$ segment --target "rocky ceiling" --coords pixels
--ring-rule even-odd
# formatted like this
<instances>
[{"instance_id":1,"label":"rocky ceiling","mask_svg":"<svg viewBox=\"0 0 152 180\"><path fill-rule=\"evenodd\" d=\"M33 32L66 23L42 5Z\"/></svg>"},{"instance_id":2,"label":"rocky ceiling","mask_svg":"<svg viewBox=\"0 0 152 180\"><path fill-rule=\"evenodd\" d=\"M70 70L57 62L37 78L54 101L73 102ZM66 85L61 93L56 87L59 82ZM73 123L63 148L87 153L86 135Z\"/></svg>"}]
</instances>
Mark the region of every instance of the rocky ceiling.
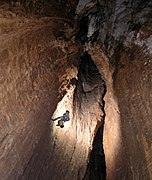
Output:
<instances>
[{"instance_id":1,"label":"rocky ceiling","mask_svg":"<svg viewBox=\"0 0 152 180\"><path fill-rule=\"evenodd\" d=\"M152 180L152 0L112 0L108 1L102 0L33 0L1 0L0 6L0 104L0 179L5 180L60 180L120 180L124 179L129 180ZM70 110L70 121L64 123L64 127L60 128L57 122L50 119L62 116L66 110Z\"/></svg>"}]
</instances>

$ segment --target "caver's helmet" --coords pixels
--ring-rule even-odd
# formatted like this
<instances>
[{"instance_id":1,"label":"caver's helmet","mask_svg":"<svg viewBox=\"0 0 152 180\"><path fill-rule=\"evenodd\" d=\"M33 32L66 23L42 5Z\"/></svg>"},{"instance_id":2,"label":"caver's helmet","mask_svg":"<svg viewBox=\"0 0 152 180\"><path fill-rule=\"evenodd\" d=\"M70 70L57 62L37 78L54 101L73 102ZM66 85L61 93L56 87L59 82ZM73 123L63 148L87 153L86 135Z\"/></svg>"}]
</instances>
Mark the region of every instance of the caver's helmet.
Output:
<instances>
[{"instance_id":1,"label":"caver's helmet","mask_svg":"<svg viewBox=\"0 0 152 180\"><path fill-rule=\"evenodd\" d=\"M66 110L66 113L69 113L69 110Z\"/></svg>"}]
</instances>

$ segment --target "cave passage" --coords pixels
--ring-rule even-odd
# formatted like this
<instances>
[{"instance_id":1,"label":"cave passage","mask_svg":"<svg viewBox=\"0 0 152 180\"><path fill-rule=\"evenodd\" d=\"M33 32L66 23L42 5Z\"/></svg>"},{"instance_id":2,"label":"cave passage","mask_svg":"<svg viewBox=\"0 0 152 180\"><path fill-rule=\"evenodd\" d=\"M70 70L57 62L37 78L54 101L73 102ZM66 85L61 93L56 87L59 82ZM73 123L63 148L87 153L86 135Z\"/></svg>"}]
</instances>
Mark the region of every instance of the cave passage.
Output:
<instances>
[{"instance_id":1,"label":"cave passage","mask_svg":"<svg viewBox=\"0 0 152 180\"><path fill-rule=\"evenodd\" d=\"M117 0L113 1L67 0L0 0L0 107L0 179L5 180L82 180L107 180L137 179L147 180L152 179L152 74L152 0ZM50 122L50 118L62 116L67 109L70 113L70 121L66 122L64 128L59 127L56 120Z\"/></svg>"},{"instance_id":2,"label":"cave passage","mask_svg":"<svg viewBox=\"0 0 152 180\"><path fill-rule=\"evenodd\" d=\"M103 83L104 91L102 95L101 111L102 110L103 111L102 122L98 128L98 129L93 142L93 148L90 154L89 164L88 165L87 172L85 173L89 173L89 180L105 180L106 178L106 166L104 150L103 143L103 139L104 123L106 114L104 110L105 102L104 100L103 100L106 93L106 87L105 83Z\"/></svg>"},{"instance_id":3,"label":"cave passage","mask_svg":"<svg viewBox=\"0 0 152 180\"><path fill-rule=\"evenodd\" d=\"M78 77L77 92L75 93L79 99L79 103L81 100L81 105L79 104L82 111L83 111L83 109L84 103L82 106L82 103L88 102L87 106L91 106L97 100L97 96L99 99L99 103L100 109L102 113L101 121L97 121L97 123L94 134L94 138L92 146L92 150L90 153L89 157L89 161L85 175L83 179L84 180L90 179L91 180L99 180L103 179L104 180L106 177L106 168L104 150L102 142L103 140L103 130L104 126L105 114L104 107L105 103L103 99L106 93L106 86L102 76L99 72L99 71L93 60L92 60L90 55L86 52L85 51L83 55L81 58L81 63L79 68ZM90 120L86 118L85 120Z\"/></svg>"},{"instance_id":4,"label":"cave passage","mask_svg":"<svg viewBox=\"0 0 152 180\"><path fill-rule=\"evenodd\" d=\"M90 158L88 166L88 172L86 173L89 173L89 179L92 180L105 180L106 178L106 171L105 158L103 146L102 142L103 132L103 127L105 126L101 125L98 129L98 130L94 139L93 146L93 148L90 155Z\"/></svg>"}]
</instances>

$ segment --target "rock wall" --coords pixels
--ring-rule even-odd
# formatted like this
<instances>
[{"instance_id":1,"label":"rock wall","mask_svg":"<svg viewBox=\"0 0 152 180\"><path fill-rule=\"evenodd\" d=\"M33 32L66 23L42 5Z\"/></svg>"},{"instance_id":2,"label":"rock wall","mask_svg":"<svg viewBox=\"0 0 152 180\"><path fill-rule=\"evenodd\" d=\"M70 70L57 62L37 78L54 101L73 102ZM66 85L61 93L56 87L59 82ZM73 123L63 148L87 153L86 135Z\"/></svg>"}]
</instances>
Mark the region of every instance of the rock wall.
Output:
<instances>
[{"instance_id":1,"label":"rock wall","mask_svg":"<svg viewBox=\"0 0 152 180\"><path fill-rule=\"evenodd\" d=\"M96 67L90 59L88 64L88 57L82 56L82 61L84 61L80 66L78 76L78 80L76 84L76 89L69 89L67 94L58 105L53 117L59 116L62 111L65 112L66 109L70 110L70 121L65 123L65 127L61 129L61 128L55 125L58 123L53 123L53 131L50 131L50 135L48 132L48 137L51 138L51 143L42 146L48 148L45 154L44 161L39 177L41 180L42 178L55 180L60 179L68 180L71 179L75 180L80 179L87 178L90 173L86 173L89 160L89 154L91 153L93 141L95 137L99 127L103 124L103 113L101 107L102 102L101 100L104 87L102 83L100 83L101 78L99 72ZM96 153L101 151L102 143ZM32 173L30 172L29 179Z\"/></svg>"},{"instance_id":2,"label":"rock wall","mask_svg":"<svg viewBox=\"0 0 152 180\"><path fill-rule=\"evenodd\" d=\"M151 159L151 152L152 148L151 143L151 104L151 91L152 85L151 78L152 74L151 37L151 14L152 6L151 1L142 2L140 1L101 1L95 2L94 3L86 2L86 3L78 14L80 20L83 20L84 16L88 20L86 24L86 33L81 33L80 40L85 44L84 48L91 56L105 80L107 88L107 92L105 98L105 111L106 115L104 129L104 149L106 161L107 179L151 179L152 174ZM97 41L93 41L95 33L98 32ZM96 20L92 26L93 16ZM90 37L89 29L93 29ZM99 17L101 21L98 23ZM99 10L101 13L97 13Z\"/></svg>"},{"instance_id":3,"label":"rock wall","mask_svg":"<svg viewBox=\"0 0 152 180\"><path fill-rule=\"evenodd\" d=\"M67 43L63 42L60 35L60 40L55 37L54 32L61 30L65 31L65 26L67 30L66 34L70 33L72 30L69 25L62 20L58 19L58 23L56 23L56 19L45 19L38 20L34 19L29 21L23 18L24 22L22 28L13 31L3 31L0 37L1 41L0 48L0 80L1 84L0 89L0 95L1 99L0 104L1 109L0 114L0 176L3 180L12 179L22 179L20 178L31 179L35 179L38 175L43 162L43 156L45 156L45 148L44 144L47 145L51 138L48 139L47 134L49 127L49 120L58 102L66 91L62 88L66 82L67 85L69 81L68 79L75 77L77 71L74 66L78 65L73 61L73 57L77 58L77 52L75 49L76 45L71 40ZM34 157L39 157L38 160ZM35 172L34 176L31 175Z\"/></svg>"},{"instance_id":4,"label":"rock wall","mask_svg":"<svg viewBox=\"0 0 152 180\"><path fill-rule=\"evenodd\" d=\"M77 30L71 28L72 22L62 17L42 18L40 20L32 18L22 18L10 12L4 14L10 18L0 20L0 38L1 42L0 47L0 83L1 81L0 94L1 99L0 104L1 109L0 112L0 175L4 180L15 179L47 179L56 180L61 179L65 180L88 179L94 180L103 178L112 179L143 179L147 180L152 178L151 153L152 149L151 142L151 113L152 65L151 54L152 50L151 41L151 1L125 1L121 0L111 1L90 1L79 1L76 11L76 20L78 23ZM49 123L50 116L57 117L64 113L66 109L70 110L70 121L66 123L64 128L56 127L56 122ZM102 134L99 129L104 122L103 140L106 166L106 173L100 166L105 168L105 164L100 163L104 158L102 147ZM78 33L76 37L81 43L76 42L73 36L77 31ZM77 75L80 59L79 54L82 54L77 81ZM64 14L63 8L61 14ZM88 56L82 56L83 53ZM103 106L103 97L105 103ZM73 4L70 0L69 3Z\"/></svg>"},{"instance_id":5,"label":"rock wall","mask_svg":"<svg viewBox=\"0 0 152 180\"><path fill-rule=\"evenodd\" d=\"M131 60L128 56L128 51L122 52L120 62L124 66L119 69L118 74L115 74L114 81L114 87L115 93L118 99L118 104L120 113L120 117L121 121L120 126L122 132L123 148L124 153L122 155L122 159L121 163L125 161L127 162L125 168L119 165L123 170L123 174L121 171L116 177L119 177L119 174L123 177L126 173L125 177L130 177L140 179L152 179L152 168L151 161L152 147L150 142L152 138L151 129L152 124L151 120L152 114L151 107L151 103L152 98L151 93L152 83L151 79L152 75L152 55L146 55L140 47L136 46L132 49L134 56Z\"/></svg>"},{"instance_id":6,"label":"rock wall","mask_svg":"<svg viewBox=\"0 0 152 180\"><path fill-rule=\"evenodd\" d=\"M107 179L120 179L124 178L139 179L151 179L151 147L150 143L151 133L151 103L151 78L152 72L151 65L151 61L149 61L149 56L145 55L139 47L135 47L134 52L134 59L130 62L128 58L128 51L126 52L125 50L121 52L121 61L123 64L116 74L113 67L109 63L108 59L101 50L102 49L96 47L90 50L89 51L96 64L100 71L104 76L107 88L107 92L105 98L105 111L106 115L104 127L104 150L106 161L106 165Z\"/></svg>"}]
</instances>

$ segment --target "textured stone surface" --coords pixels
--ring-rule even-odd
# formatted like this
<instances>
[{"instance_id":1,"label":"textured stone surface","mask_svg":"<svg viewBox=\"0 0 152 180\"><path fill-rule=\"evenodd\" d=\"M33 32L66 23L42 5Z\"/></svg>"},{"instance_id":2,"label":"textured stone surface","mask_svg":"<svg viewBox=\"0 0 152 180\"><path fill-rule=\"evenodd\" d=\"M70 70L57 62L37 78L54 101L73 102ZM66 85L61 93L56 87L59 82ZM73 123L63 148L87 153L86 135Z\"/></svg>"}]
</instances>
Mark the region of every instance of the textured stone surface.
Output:
<instances>
[{"instance_id":1,"label":"textured stone surface","mask_svg":"<svg viewBox=\"0 0 152 180\"><path fill-rule=\"evenodd\" d=\"M46 139L46 145L45 143L46 150L44 154L44 159L41 171L39 173L39 179L51 179L55 180L60 179L66 179L64 180L72 179L74 180L83 178L86 172L90 152L92 149L92 144L98 128L102 122L102 118L103 114L101 110L101 98L103 90L103 86L100 83L100 79L97 74L96 79L97 86L91 91L87 93L83 91L82 86L82 82L86 82L86 78L82 77L82 73L79 73L78 78L77 86L73 100L73 90L67 94L67 97L65 96L58 106L54 116L58 116L63 110L68 109L70 110L70 116L71 120L65 123L65 127L62 129L56 126L56 123L51 124L50 128L54 129L47 134L46 138L51 139L48 145ZM30 175L33 173L30 170L29 177L35 177ZM90 82L94 84L94 80ZM39 159L39 157L36 158Z\"/></svg>"},{"instance_id":2,"label":"textured stone surface","mask_svg":"<svg viewBox=\"0 0 152 180\"><path fill-rule=\"evenodd\" d=\"M71 59L77 56L76 47L71 40L66 44L61 40L57 41L53 33L54 31L58 31L58 27L65 29L62 20L57 23L53 20L47 19L43 19L34 24L25 23L22 29L18 31L12 31L5 36L5 35L0 36L1 43L0 48L0 80L1 84L0 89L0 108L1 106L0 115L0 149L1 153L0 158L0 175L2 179L18 179L23 173L25 168L29 163L35 149L42 135L47 128L49 119L62 95L63 90L59 87L65 82L76 75L76 71ZM32 171L35 171L42 163L40 158L38 162L34 161L34 166L27 167ZM38 148L38 157L41 150L42 151L43 145ZM45 143L45 140L41 140L42 143ZM46 135L44 139L48 140ZM70 31L70 26L68 32Z\"/></svg>"},{"instance_id":3,"label":"textured stone surface","mask_svg":"<svg viewBox=\"0 0 152 180\"><path fill-rule=\"evenodd\" d=\"M0 58L0 84L0 108L0 176L4 179L20 179L24 180L31 179L47 179L56 180L60 179L67 180L86 179L95 180L95 173L102 168L94 165L98 160L95 158L91 159L93 144L99 128L105 118L103 142L105 155L107 176L107 180L136 179L148 180L152 178L152 163L151 159L152 149L151 116L152 118L152 90L152 59L151 54L152 50L151 37L151 13L152 5L150 0L144 1L137 0L135 1L120 0L112 1L89 1L79 1L76 12L77 13L76 20L79 21L76 32L78 32L77 39L81 41L84 46L77 44L72 36L75 31L68 25L73 23L66 19L55 17L38 20L25 18L23 21L13 14L9 13L9 19L7 23L5 18L0 22L3 26L0 27ZM101 75L101 79L92 72L92 64L88 66L88 60L79 68L78 81L76 81L77 69L80 59L79 54L83 55L84 51L88 52L95 63ZM71 120L65 124L63 129L56 126L56 123L47 123L55 109L54 117L61 115L66 109L70 109L70 114ZM105 106L101 103L104 96ZM102 173L96 178L101 179ZM106 95L105 92L105 84L107 88ZM56 106L63 96L62 101Z\"/></svg>"},{"instance_id":4,"label":"textured stone surface","mask_svg":"<svg viewBox=\"0 0 152 180\"><path fill-rule=\"evenodd\" d=\"M151 159L152 150L151 141L151 116L151 104L152 98L151 93L152 85L151 78L152 74L151 37L151 18L152 6L151 1L129 1L118 0L114 1L99 1L98 6L98 10L101 11L100 17L102 22L93 28L93 32L97 32L100 29L98 33L98 41L92 46L88 42L85 47L85 48L90 54L104 78L107 86L107 92L105 98L105 110L106 116L104 130L104 148L106 159L107 175L107 179L151 179L152 174ZM92 4L86 1L85 4L79 13L79 17L80 21L84 17L89 20L86 29L86 35L89 31L89 27L91 26L91 20L88 15L92 14L92 9L95 9L96 3ZM87 41L91 39L86 38L84 32L80 36ZM97 44L101 44L98 46L94 46Z\"/></svg>"},{"instance_id":5,"label":"textured stone surface","mask_svg":"<svg viewBox=\"0 0 152 180\"><path fill-rule=\"evenodd\" d=\"M106 115L104 129L104 149L106 160L107 179L151 179L151 153L152 149L151 142L151 119L152 115L151 108L151 101L152 97L151 94L152 84L151 80L152 72L151 56L143 53L140 47L136 46L132 49L134 53L134 57L131 61L128 56L128 51L125 50L121 51L121 55L120 62L121 64L120 69L115 70L111 65L111 68L107 57L97 47L90 50L89 51L97 65L100 71L104 76L107 88L107 92L105 98L105 111Z\"/></svg>"}]
</instances>

